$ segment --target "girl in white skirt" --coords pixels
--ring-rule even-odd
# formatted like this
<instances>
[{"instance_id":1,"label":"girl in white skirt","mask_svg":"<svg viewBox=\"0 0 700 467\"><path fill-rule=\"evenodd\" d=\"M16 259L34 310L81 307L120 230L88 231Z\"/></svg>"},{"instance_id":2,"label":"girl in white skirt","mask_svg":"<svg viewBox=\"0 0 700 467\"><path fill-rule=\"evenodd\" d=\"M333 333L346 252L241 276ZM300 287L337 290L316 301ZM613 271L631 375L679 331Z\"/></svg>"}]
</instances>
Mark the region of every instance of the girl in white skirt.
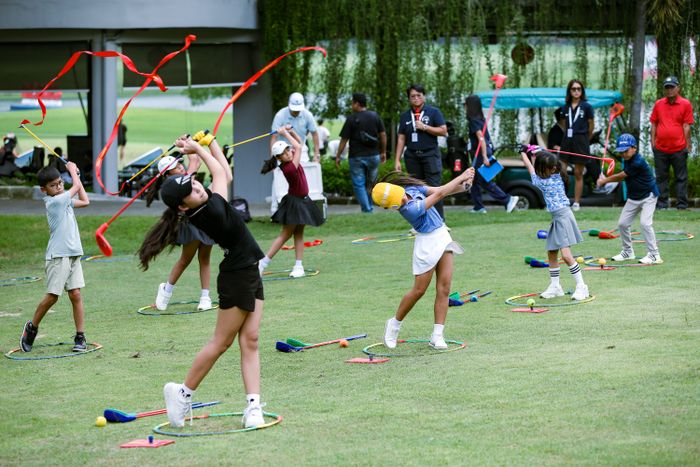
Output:
<instances>
[{"instance_id":1,"label":"girl in white skirt","mask_svg":"<svg viewBox=\"0 0 700 467\"><path fill-rule=\"evenodd\" d=\"M588 287L583 280L581 269L571 253L571 246L583 241L578 225L569 204L569 200L566 194L568 183L568 176L557 156L536 146L526 146L521 149L521 157L531 176L532 183L542 191L547 209L552 216L552 222L548 231L547 244L550 279L550 284L546 290L540 294L541 298L547 299L565 295L560 283L560 270L558 261L559 253L569 269L576 282L576 287L572 296L572 300L583 300L589 297ZM534 156L534 166L529 158Z\"/></svg>"},{"instance_id":2,"label":"girl in white skirt","mask_svg":"<svg viewBox=\"0 0 700 467\"><path fill-rule=\"evenodd\" d=\"M386 209L390 208L397 209L417 232L413 252L413 273L415 278L413 287L401 300L395 315L386 322L384 338L384 345L392 349L396 347L400 328L403 320L426 291L435 272L437 277L436 292L434 307L434 326L429 345L438 350L448 349L443 334L447 312L453 269L453 253L462 254L464 250L458 243L453 241L448 230L434 205L449 195L463 192L470 189L474 176L474 169L470 168L445 185L438 187L427 186L423 181L409 177L399 172L393 172L386 175L372 190L372 198L376 204Z\"/></svg>"}]
</instances>

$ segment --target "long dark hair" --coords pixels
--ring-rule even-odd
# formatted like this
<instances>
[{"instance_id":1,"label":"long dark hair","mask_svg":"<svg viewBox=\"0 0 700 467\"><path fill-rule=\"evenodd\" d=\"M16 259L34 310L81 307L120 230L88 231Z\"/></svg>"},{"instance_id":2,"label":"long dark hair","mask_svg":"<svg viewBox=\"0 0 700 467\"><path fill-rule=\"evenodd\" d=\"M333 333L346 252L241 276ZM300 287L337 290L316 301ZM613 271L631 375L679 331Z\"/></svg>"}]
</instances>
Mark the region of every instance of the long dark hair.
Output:
<instances>
[{"instance_id":1,"label":"long dark hair","mask_svg":"<svg viewBox=\"0 0 700 467\"><path fill-rule=\"evenodd\" d=\"M476 118L485 119L482 106L481 99L476 95L472 94L466 98L465 102L467 115L467 119L471 120Z\"/></svg>"},{"instance_id":2,"label":"long dark hair","mask_svg":"<svg viewBox=\"0 0 700 467\"><path fill-rule=\"evenodd\" d=\"M400 171L392 171L385 175L375 183L385 182L404 187L409 186L425 186L427 182L414 178L407 174Z\"/></svg>"},{"instance_id":3,"label":"long dark hair","mask_svg":"<svg viewBox=\"0 0 700 467\"><path fill-rule=\"evenodd\" d=\"M537 153L534 163L534 167L536 175L541 178L548 178L552 169L559 173L565 186L565 190L568 191L569 185L569 178L558 156L550 152L542 150Z\"/></svg>"},{"instance_id":4,"label":"long dark hair","mask_svg":"<svg viewBox=\"0 0 700 467\"><path fill-rule=\"evenodd\" d=\"M177 212L171 208L167 208L163 213L161 217L155 225L150 229L139 248L137 253L139 257L140 267L145 271L149 268L149 263L157 257L166 247L170 247L170 251L174 248L178 237L180 223L184 213Z\"/></svg>"},{"instance_id":5,"label":"long dark hair","mask_svg":"<svg viewBox=\"0 0 700 467\"><path fill-rule=\"evenodd\" d=\"M265 160L261 169L261 174L266 174L271 171L275 169L278 165L278 163L277 156L273 156L269 159Z\"/></svg>"},{"instance_id":6,"label":"long dark hair","mask_svg":"<svg viewBox=\"0 0 700 467\"><path fill-rule=\"evenodd\" d=\"M567 105L571 105L572 98L571 93L571 87L575 84L579 84L581 88L581 98L580 96L581 101L587 100L586 99L586 97L585 88L583 84L580 80L576 79L571 79L573 80L570 80L567 86L566 95L566 103Z\"/></svg>"},{"instance_id":7,"label":"long dark hair","mask_svg":"<svg viewBox=\"0 0 700 467\"><path fill-rule=\"evenodd\" d=\"M146 207L150 207L155 198L156 194L159 192L162 185L164 181L167 177L167 173L166 173L156 179L156 182L151 185L146 192Z\"/></svg>"}]
</instances>

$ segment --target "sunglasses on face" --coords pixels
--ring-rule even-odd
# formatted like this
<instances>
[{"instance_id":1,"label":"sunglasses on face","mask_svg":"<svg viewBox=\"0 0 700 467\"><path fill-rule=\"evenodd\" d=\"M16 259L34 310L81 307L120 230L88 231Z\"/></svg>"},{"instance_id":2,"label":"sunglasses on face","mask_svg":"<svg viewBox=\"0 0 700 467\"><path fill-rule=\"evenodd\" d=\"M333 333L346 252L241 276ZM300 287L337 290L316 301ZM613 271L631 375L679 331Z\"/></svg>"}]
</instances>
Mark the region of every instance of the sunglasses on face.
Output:
<instances>
[{"instance_id":1,"label":"sunglasses on face","mask_svg":"<svg viewBox=\"0 0 700 467\"><path fill-rule=\"evenodd\" d=\"M582 91L582 88L581 87L572 87L571 89L572 93L574 91L580 91L578 92Z\"/></svg>"}]
</instances>

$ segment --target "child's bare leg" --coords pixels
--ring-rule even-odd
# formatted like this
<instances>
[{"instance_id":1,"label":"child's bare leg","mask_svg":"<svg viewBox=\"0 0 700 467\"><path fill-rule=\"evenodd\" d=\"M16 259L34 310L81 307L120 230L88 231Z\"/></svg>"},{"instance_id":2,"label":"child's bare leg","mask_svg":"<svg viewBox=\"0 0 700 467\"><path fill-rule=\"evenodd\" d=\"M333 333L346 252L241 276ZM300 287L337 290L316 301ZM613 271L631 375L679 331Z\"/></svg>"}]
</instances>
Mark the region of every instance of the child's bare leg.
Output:
<instances>
[{"instance_id":1,"label":"child's bare leg","mask_svg":"<svg viewBox=\"0 0 700 467\"><path fill-rule=\"evenodd\" d=\"M211 253L213 245L205 245L200 243L198 251L198 260L199 264L200 278L201 288L206 290L210 290L211 267L210 262Z\"/></svg>"},{"instance_id":2,"label":"child's bare leg","mask_svg":"<svg viewBox=\"0 0 700 467\"><path fill-rule=\"evenodd\" d=\"M75 321L76 332L84 332L84 308L81 293L81 289L75 289L68 291L68 296L72 304L73 315L74 323Z\"/></svg>"},{"instance_id":3,"label":"child's bare leg","mask_svg":"<svg viewBox=\"0 0 700 467\"><path fill-rule=\"evenodd\" d=\"M47 293L37 307L34 314L32 319L32 323L34 327L38 327L40 322L48 311L58 300L58 296L53 294Z\"/></svg>"},{"instance_id":4,"label":"child's bare leg","mask_svg":"<svg viewBox=\"0 0 700 467\"><path fill-rule=\"evenodd\" d=\"M294 232L295 258L298 262L303 260L304 244L304 229L305 225L300 224L295 227Z\"/></svg>"},{"instance_id":5,"label":"child's bare leg","mask_svg":"<svg viewBox=\"0 0 700 467\"><path fill-rule=\"evenodd\" d=\"M576 262L573 256L569 247L565 247L561 248L561 255L564 262L570 267Z\"/></svg>"},{"instance_id":6,"label":"child's bare leg","mask_svg":"<svg viewBox=\"0 0 700 467\"><path fill-rule=\"evenodd\" d=\"M272 243L268 251L266 256L271 259L272 259L281 248L284 244L294 233L296 225L286 225L286 224L282 226L282 230L278 236Z\"/></svg>"},{"instance_id":7,"label":"child's bare leg","mask_svg":"<svg viewBox=\"0 0 700 467\"><path fill-rule=\"evenodd\" d=\"M239 344L241 355L241 372L245 389L247 394L260 394L260 370L259 347L259 328L263 313L263 308L264 302L261 300L256 300L255 305L255 311L248 314L239 332Z\"/></svg>"},{"instance_id":8,"label":"child's bare leg","mask_svg":"<svg viewBox=\"0 0 700 467\"><path fill-rule=\"evenodd\" d=\"M434 319L435 324L440 324L444 325L448 311L450 289L451 285L453 269L453 262L454 256L452 252L444 252L436 267L436 294L434 306Z\"/></svg>"},{"instance_id":9,"label":"child's bare leg","mask_svg":"<svg viewBox=\"0 0 700 467\"><path fill-rule=\"evenodd\" d=\"M551 269L559 267L558 254L559 256L559 250L548 250L548 258L549 268Z\"/></svg>"},{"instance_id":10,"label":"child's bare leg","mask_svg":"<svg viewBox=\"0 0 700 467\"><path fill-rule=\"evenodd\" d=\"M168 277L168 284L175 285L194 257L199 247L200 243L199 241L193 241L182 246L181 254L176 263L174 264Z\"/></svg>"},{"instance_id":11,"label":"child's bare leg","mask_svg":"<svg viewBox=\"0 0 700 467\"><path fill-rule=\"evenodd\" d=\"M410 311L417 302L425 293L431 281L434 269L432 269L425 273L415 276L413 288L405 294L401 300L395 316L395 320L402 321Z\"/></svg>"}]
</instances>

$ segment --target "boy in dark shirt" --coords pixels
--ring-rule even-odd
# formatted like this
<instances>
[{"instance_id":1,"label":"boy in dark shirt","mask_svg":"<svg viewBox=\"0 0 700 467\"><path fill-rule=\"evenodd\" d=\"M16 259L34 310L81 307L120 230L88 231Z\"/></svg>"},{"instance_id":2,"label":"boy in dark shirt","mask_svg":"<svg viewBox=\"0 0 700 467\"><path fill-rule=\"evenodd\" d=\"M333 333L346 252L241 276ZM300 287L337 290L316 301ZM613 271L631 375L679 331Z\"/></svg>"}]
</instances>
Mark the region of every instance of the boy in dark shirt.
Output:
<instances>
[{"instance_id":1,"label":"boy in dark shirt","mask_svg":"<svg viewBox=\"0 0 700 467\"><path fill-rule=\"evenodd\" d=\"M628 198L620 216L618 224L623 247L621 253L612 257L613 261L622 261L635 258L632 246L631 223L639 212L640 214L640 224L647 248L647 255L638 261L643 264L659 264L663 262L659 253L653 226L653 217L659 192L654 177L648 164L637 151L637 141L631 134L624 133L618 138L615 151L625 160L625 166L623 171L608 177L601 177L596 181L599 187L611 182L627 181Z\"/></svg>"}]
</instances>

